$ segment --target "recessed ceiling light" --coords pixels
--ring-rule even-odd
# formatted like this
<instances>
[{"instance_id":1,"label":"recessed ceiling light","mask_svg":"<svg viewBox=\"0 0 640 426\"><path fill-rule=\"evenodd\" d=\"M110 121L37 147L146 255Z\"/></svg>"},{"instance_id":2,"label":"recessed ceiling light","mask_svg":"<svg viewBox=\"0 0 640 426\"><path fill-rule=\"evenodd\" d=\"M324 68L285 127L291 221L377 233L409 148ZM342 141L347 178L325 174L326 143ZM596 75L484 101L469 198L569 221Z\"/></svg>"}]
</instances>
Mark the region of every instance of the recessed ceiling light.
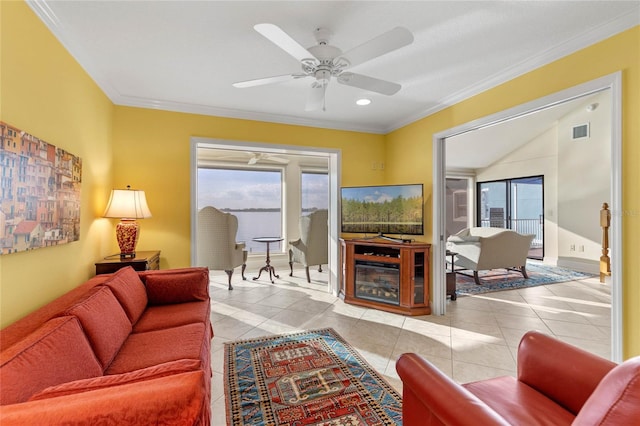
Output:
<instances>
[{"instance_id":1,"label":"recessed ceiling light","mask_svg":"<svg viewBox=\"0 0 640 426\"><path fill-rule=\"evenodd\" d=\"M356 104L360 106L365 106L370 104L371 102L371 100L366 98L361 98L356 101Z\"/></svg>"}]
</instances>

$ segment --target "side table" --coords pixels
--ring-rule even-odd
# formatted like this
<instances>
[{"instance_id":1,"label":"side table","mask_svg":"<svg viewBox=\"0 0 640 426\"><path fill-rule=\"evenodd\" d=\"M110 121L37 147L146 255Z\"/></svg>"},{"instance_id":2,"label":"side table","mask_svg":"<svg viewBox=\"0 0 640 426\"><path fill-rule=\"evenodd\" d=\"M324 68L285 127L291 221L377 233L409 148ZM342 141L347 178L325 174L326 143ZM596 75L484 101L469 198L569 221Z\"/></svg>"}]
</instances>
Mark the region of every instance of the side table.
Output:
<instances>
[{"instance_id":1,"label":"side table","mask_svg":"<svg viewBox=\"0 0 640 426\"><path fill-rule=\"evenodd\" d=\"M139 251L134 258L121 258L119 254L109 256L101 261L95 263L96 271L96 275L112 273L127 266L132 266L134 270L138 271L153 270L160 270L159 266L160 250L155 251Z\"/></svg>"},{"instance_id":2,"label":"side table","mask_svg":"<svg viewBox=\"0 0 640 426\"><path fill-rule=\"evenodd\" d=\"M266 264L259 271L258 276L253 278L253 280L257 280L260 276L263 271L269 272L269 278L273 285L274 282L273 277L278 278L280 276L276 274L274 267L270 263L270 243L280 242L284 239L280 237L258 237L253 239L253 241L264 243L267 245L266 250Z\"/></svg>"}]
</instances>

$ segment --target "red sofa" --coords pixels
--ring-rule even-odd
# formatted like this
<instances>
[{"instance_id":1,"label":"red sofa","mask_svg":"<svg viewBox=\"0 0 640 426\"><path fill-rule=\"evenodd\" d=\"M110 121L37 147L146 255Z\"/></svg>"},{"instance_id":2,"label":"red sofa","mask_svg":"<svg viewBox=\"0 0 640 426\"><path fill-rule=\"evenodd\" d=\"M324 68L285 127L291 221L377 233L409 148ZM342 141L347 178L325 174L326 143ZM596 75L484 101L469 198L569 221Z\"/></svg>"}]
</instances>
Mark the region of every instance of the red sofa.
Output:
<instances>
[{"instance_id":1,"label":"red sofa","mask_svg":"<svg viewBox=\"0 0 640 426\"><path fill-rule=\"evenodd\" d=\"M61 425L81 424L154 425L208 425L210 421L211 370L210 361L210 346L213 335L210 319L209 278L208 268L189 268L169 270L136 272L130 266L110 275L99 275L8 327L0 331L0 422L1 426L36 424Z\"/></svg>"},{"instance_id":2,"label":"red sofa","mask_svg":"<svg viewBox=\"0 0 640 426\"><path fill-rule=\"evenodd\" d=\"M619 365L537 332L528 332L519 344L517 378L507 376L460 385L456 383L426 360L415 354L403 354L397 362L396 369L403 382L403 426L458 425L590 425L640 425L640 357L633 358Z\"/></svg>"}]
</instances>

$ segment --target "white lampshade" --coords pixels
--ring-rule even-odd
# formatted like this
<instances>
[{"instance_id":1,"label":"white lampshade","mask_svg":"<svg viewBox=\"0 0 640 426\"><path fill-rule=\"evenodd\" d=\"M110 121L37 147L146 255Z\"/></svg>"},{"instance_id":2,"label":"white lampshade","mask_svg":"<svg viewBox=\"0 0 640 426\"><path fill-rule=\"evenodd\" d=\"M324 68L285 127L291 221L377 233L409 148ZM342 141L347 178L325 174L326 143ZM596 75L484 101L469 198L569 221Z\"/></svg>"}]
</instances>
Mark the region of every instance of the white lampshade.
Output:
<instances>
[{"instance_id":1,"label":"white lampshade","mask_svg":"<svg viewBox=\"0 0 640 426\"><path fill-rule=\"evenodd\" d=\"M131 189L127 189L123 190L117 189L112 190L109 201L103 217L112 218L142 219L152 217L152 215L147 204L144 190L137 190Z\"/></svg>"}]
</instances>

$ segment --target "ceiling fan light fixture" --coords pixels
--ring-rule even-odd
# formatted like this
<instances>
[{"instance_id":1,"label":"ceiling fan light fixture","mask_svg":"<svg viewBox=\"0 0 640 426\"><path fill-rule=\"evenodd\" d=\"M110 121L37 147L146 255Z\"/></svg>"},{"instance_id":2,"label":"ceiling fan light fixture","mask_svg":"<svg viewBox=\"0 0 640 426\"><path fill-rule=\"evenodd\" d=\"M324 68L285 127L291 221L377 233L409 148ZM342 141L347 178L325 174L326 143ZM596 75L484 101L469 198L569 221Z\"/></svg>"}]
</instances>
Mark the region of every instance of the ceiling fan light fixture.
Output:
<instances>
[{"instance_id":1,"label":"ceiling fan light fixture","mask_svg":"<svg viewBox=\"0 0 640 426\"><path fill-rule=\"evenodd\" d=\"M371 104L371 99L365 98L361 98L355 101L358 106L365 106Z\"/></svg>"}]
</instances>

